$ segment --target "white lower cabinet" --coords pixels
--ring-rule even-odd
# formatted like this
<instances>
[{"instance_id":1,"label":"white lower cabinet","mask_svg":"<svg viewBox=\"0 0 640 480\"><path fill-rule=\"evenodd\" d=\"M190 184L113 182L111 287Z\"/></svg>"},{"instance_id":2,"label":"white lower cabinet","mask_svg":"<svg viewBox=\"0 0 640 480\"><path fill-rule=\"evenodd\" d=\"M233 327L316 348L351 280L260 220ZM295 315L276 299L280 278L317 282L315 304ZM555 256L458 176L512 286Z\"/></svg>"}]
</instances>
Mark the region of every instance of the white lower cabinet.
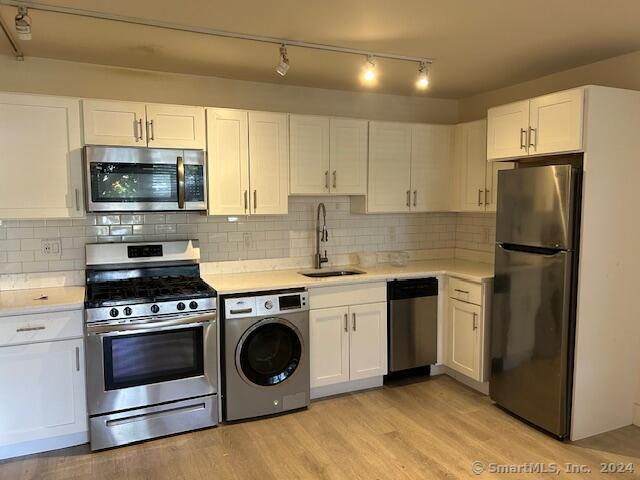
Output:
<instances>
[{"instance_id":1,"label":"white lower cabinet","mask_svg":"<svg viewBox=\"0 0 640 480\"><path fill-rule=\"evenodd\" d=\"M448 302L445 332L445 365L477 382L484 382L488 380L489 372L488 318L489 296L490 287L488 283L482 284L467 281L452 277L448 281Z\"/></svg>"},{"instance_id":2,"label":"white lower cabinet","mask_svg":"<svg viewBox=\"0 0 640 480\"><path fill-rule=\"evenodd\" d=\"M5 346L0 346L0 459L45 451L87 442L87 418L85 384L84 343L82 338L78 338L13 345L7 345L7 338L3 335L0 341Z\"/></svg>"},{"instance_id":3,"label":"white lower cabinet","mask_svg":"<svg viewBox=\"0 0 640 480\"><path fill-rule=\"evenodd\" d=\"M310 315L310 359L311 387L316 388L375 377L381 377L387 373L387 309L385 284L374 284L368 290L366 286L351 286L318 288L310 291L311 310ZM357 303L358 301L381 300L370 303Z\"/></svg>"}]
</instances>

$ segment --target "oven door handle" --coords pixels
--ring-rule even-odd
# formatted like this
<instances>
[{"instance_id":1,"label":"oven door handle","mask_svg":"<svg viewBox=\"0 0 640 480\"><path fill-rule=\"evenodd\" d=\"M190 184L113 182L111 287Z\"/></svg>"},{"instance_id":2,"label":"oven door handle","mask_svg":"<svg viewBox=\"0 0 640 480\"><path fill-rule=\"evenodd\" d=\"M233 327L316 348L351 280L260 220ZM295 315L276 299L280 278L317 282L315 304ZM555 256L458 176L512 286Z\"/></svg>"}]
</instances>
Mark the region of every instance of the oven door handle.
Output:
<instances>
[{"instance_id":1,"label":"oven door handle","mask_svg":"<svg viewBox=\"0 0 640 480\"><path fill-rule=\"evenodd\" d=\"M216 321L218 315L214 312L192 316L179 317L164 321L157 321L153 320L128 324L92 325L87 325L87 334L91 335L100 334L140 331L157 330L168 327L180 327L184 328L192 326L198 326L207 323L212 323Z\"/></svg>"},{"instance_id":2,"label":"oven door handle","mask_svg":"<svg viewBox=\"0 0 640 480\"><path fill-rule=\"evenodd\" d=\"M185 174L184 161L182 156L177 156L177 164L178 198L178 209L184 209L185 205L185 196L186 198L185 189Z\"/></svg>"}]
</instances>

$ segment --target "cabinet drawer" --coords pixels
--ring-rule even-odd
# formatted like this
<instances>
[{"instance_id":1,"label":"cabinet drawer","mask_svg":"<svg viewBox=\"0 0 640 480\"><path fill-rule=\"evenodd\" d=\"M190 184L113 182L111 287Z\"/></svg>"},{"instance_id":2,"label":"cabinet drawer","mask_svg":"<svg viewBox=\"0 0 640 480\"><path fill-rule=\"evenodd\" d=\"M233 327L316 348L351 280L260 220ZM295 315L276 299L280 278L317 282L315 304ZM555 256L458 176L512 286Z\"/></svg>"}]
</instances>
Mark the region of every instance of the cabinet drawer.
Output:
<instances>
[{"instance_id":1,"label":"cabinet drawer","mask_svg":"<svg viewBox=\"0 0 640 480\"><path fill-rule=\"evenodd\" d=\"M381 302L386 302L387 298L386 295L387 291L385 282L367 283L351 285L341 285L315 288L309 289L310 308L314 309L363 304Z\"/></svg>"},{"instance_id":2,"label":"cabinet drawer","mask_svg":"<svg viewBox=\"0 0 640 480\"><path fill-rule=\"evenodd\" d=\"M478 305L482 305L482 288L481 284L470 282L456 278L449 278L449 297L466 302Z\"/></svg>"},{"instance_id":3,"label":"cabinet drawer","mask_svg":"<svg viewBox=\"0 0 640 480\"><path fill-rule=\"evenodd\" d=\"M83 314L82 310L11 316L0 318L0 346L73 338L79 338L83 336Z\"/></svg>"}]
</instances>

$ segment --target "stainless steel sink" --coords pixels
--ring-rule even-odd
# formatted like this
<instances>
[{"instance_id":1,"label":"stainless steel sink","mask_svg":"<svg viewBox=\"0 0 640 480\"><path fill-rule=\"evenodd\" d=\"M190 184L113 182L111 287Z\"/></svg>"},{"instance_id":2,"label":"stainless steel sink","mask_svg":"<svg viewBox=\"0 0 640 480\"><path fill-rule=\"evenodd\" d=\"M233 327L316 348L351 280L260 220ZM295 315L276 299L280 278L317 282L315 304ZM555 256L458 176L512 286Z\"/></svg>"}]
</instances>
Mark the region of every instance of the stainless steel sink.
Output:
<instances>
[{"instance_id":1,"label":"stainless steel sink","mask_svg":"<svg viewBox=\"0 0 640 480\"><path fill-rule=\"evenodd\" d=\"M357 270L327 270L325 271L299 272L302 275L312 278L320 278L342 276L346 276L357 275L365 273L365 272Z\"/></svg>"}]
</instances>

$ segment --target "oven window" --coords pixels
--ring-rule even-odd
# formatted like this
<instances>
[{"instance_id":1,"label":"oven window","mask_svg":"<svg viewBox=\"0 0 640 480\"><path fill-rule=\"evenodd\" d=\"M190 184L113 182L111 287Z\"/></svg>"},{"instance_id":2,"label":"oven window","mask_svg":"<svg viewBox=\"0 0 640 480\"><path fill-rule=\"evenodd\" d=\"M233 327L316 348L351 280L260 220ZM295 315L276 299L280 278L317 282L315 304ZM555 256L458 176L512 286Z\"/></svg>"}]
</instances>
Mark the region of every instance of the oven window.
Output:
<instances>
[{"instance_id":1,"label":"oven window","mask_svg":"<svg viewBox=\"0 0 640 480\"><path fill-rule=\"evenodd\" d=\"M143 385L203 375L204 371L203 344L203 327L193 327L183 329L167 330L156 332L104 337L103 341L104 361L105 389L110 390Z\"/></svg>"},{"instance_id":2,"label":"oven window","mask_svg":"<svg viewBox=\"0 0 640 480\"><path fill-rule=\"evenodd\" d=\"M91 189L92 202L177 202L177 165L169 164L104 163L103 163L91 163L90 169ZM188 178L185 174L186 185L190 184Z\"/></svg>"}]
</instances>

